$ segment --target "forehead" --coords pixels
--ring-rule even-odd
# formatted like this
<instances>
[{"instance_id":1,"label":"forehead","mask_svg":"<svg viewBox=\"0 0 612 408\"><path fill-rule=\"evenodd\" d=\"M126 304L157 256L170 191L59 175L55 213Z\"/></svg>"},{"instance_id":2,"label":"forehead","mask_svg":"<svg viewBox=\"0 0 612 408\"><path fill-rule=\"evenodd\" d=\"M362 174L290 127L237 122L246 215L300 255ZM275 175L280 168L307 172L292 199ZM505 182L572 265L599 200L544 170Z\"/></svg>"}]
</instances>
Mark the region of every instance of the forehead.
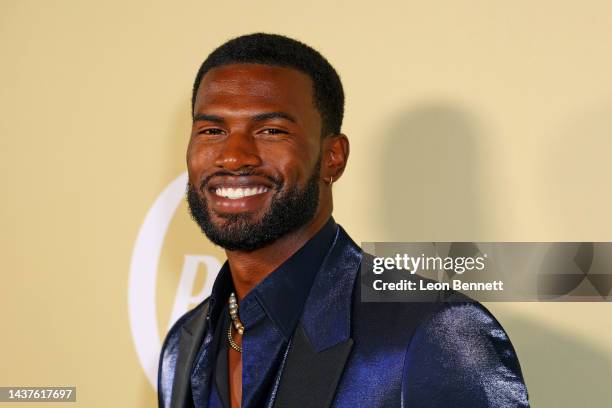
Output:
<instances>
[{"instance_id":1,"label":"forehead","mask_svg":"<svg viewBox=\"0 0 612 408\"><path fill-rule=\"evenodd\" d=\"M214 68L207 72L201 82L196 97L194 108L196 113L213 108L227 108L231 110L269 109L291 111L296 114L307 115L313 111L318 116L313 97L313 83L309 76L293 68L271 66L258 64L232 64Z\"/></svg>"}]
</instances>

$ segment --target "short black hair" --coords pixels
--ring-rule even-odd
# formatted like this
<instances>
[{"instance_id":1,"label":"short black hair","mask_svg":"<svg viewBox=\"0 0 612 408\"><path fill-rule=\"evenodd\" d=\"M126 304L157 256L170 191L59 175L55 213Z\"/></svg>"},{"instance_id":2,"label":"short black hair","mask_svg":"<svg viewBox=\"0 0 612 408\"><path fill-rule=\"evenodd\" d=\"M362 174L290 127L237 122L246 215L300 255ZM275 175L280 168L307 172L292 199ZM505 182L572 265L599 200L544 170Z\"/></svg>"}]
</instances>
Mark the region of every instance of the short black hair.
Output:
<instances>
[{"instance_id":1,"label":"short black hair","mask_svg":"<svg viewBox=\"0 0 612 408\"><path fill-rule=\"evenodd\" d=\"M194 83L192 97L192 115L194 114L195 100L202 79L209 70L220 66L238 63L250 63L293 68L305 73L312 79L313 87L314 102L322 118L322 135L340 134L344 111L344 93L339 75L327 60L318 52L306 44L282 35L263 33L255 33L231 39L217 48L208 56L199 69Z\"/></svg>"}]
</instances>

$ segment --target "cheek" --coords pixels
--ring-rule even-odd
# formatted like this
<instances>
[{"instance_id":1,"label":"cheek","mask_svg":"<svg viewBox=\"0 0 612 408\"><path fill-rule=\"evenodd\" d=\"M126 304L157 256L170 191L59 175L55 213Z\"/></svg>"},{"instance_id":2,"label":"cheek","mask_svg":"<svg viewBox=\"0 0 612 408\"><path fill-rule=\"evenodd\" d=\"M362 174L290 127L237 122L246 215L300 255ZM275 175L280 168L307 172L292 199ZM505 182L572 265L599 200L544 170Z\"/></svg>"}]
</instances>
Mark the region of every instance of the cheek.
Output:
<instances>
[{"instance_id":1,"label":"cheek","mask_svg":"<svg viewBox=\"0 0 612 408\"><path fill-rule=\"evenodd\" d=\"M211 149L204 149L204 146L191 142L190 143L187 149L186 157L189 180L193 183L198 180L204 170L211 166L212 161Z\"/></svg>"},{"instance_id":2,"label":"cheek","mask_svg":"<svg viewBox=\"0 0 612 408\"><path fill-rule=\"evenodd\" d=\"M311 166L309 166L310 161L296 160L284 160L278 164L277 170L282 174L286 189L300 188L300 189L304 188L312 172Z\"/></svg>"},{"instance_id":3,"label":"cheek","mask_svg":"<svg viewBox=\"0 0 612 408\"><path fill-rule=\"evenodd\" d=\"M270 163L274 163L273 165L282 176L286 185L291 188L296 187L303 188L312 174L318 158L318 150L319 146L303 143L301 144L288 144L284 146L276 146L272 149L268 150L264 148L259 149L265 162Z\"/></svg>"}]
</instances>

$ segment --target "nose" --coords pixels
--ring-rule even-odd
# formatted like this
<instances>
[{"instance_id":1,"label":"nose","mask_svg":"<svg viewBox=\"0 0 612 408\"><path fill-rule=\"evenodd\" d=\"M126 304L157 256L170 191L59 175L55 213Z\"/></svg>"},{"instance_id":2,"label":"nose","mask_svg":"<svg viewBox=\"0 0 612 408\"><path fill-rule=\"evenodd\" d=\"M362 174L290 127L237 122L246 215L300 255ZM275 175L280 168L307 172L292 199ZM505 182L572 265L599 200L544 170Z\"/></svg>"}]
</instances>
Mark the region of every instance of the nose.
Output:
<instances>
[{"instance_id":1,"label":"nose","mask_svg":"<svg viewBox=\"0 0 612 408\"><path fill-rule=\"evenodd\" d=\"M215 160L215 165L230 171L236 171L248 167L256 167L262 164L254 138L246 132L232 132L226 139L223 147Z\"/></svg>"}]
</instances>

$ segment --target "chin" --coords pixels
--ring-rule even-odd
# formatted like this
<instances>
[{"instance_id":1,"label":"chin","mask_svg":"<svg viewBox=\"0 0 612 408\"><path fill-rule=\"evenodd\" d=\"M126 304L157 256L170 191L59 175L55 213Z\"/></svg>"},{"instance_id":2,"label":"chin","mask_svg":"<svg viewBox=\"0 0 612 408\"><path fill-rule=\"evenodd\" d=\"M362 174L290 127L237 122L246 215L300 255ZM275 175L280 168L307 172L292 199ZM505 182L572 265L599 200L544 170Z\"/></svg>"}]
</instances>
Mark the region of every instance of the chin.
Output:
<instances>
[{"instance_id":1,"label":"chin","mask_svg":"<svg viewBox=\"0 0 612 408\"><path fill-rule=\"evenodd\" d=\"M221 230L233 228L234 229L239 228L252 227L257 225L261 222L263 217L262 212L255 213L251 212L242 212L236 213L232 212L226 213L211 211L210 218L210 223L216 230Z\"/></svg>"}]
</instances>

